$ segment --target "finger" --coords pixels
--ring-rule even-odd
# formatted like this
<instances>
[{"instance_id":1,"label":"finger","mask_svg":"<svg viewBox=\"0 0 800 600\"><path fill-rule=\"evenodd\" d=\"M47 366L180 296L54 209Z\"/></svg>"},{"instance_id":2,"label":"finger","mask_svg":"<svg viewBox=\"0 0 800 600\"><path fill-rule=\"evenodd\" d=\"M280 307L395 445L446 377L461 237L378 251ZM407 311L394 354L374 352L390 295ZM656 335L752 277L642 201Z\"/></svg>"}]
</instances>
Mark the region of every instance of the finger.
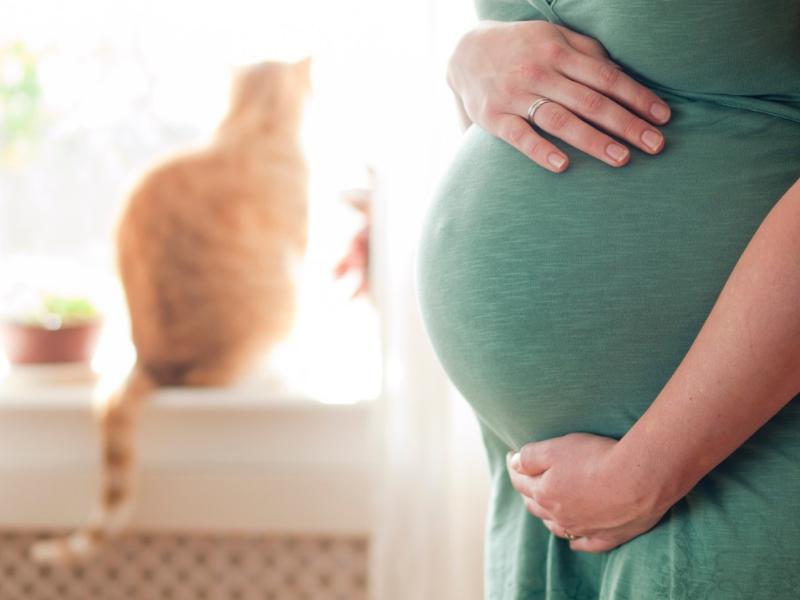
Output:
<instances>
[{"instance_id":1,"label":"finger","mask_svg":"<svg viewBox=\"0 0 800 600\"><path fill-rule=\"evenodd\" d=\"M658 152L664 147L664 138L660 131L651 124L635 115L604 95L581 84L566 80L559 84L557 90L551 99L560 103L565 107L592 124L598 125L608 132L634 145L643 151L653 155Z\"/></svg>"},{"instance_id":2,"label":"finger","mask_svg":"<svg viewBox=\"0 0 800 600\"><path fill-rule=\"evenodd\" d=\"M349 257L345 257L335 266L332 273L334 278L338 279L344 276L344 275L350 268Z\"/></svg>"},{"instance_id":3,"label":"finger","mask_svg":"<svg viewBox=\"0 0 800 600\"><path fill-rule=\"evenodd\" d=\"M355 253L352 252L346 256L334 267L333 274L334 278L342 278L350 269L363 269L365 265L365 261Z\"/></svg>"},{"instance_id":4,"label":"finger","mask_svg":"<svg viewBox=\"0 0 800 600\"><path fill-rule=\"evenodd\" d=\"M358 211L367 215L370 209L370 202L369 197L355 197L351 196L346 198L345 202Z\"/></svg>"},{"instance_id":5,"label":"finger","mask_svg":"<svg viewBox=\"0 0 800 600\"><path fill-rule=\"evenodd\" d=\"M540 475L552 466L552 457L550 456L549 449L552 445L550 441L546 441L530 443L523 446L514 458L512 458L512 464L518 461L516 471L530 477Z\"/></svg>"},{"instance_id":6,"label":"finger","mask_svg":"<svg viewBox=\"0 0 800 600\"><path fill-rule=\"evenodd\" d=\"M550 532L557 537L563 538L565 537L563 533L553 520L543 519L543 523Z\"/></svg>"},{"instance_id":7,"label":"finger","mask_svg":"<svg viewBox=\"0 0 800 600\"><path fill-rule=\"evenodd\" d=\"M557 26L569 45L576 50L587 55L606 62L616 68L621 68L618 64L611 60L607 51L601 43L594 38L580 34L565 27L561 26Z\"/></svg>"},{"instance_id":8,"label":"finger","mask_svg":"<svg viewBox=\"0 0 800 600\"><path fill-rule=\"evenodd\" d=\"M512 486L523 498L527 505L533 506L539 511L546 511L546 517L552 520L556 520L548 507L545 506L539 493L539 478L521 474L511 468L507 465L510 479ZM534 514L543 518L540 513L534 512Z\"/></svg>"},{"instance_id":9,"label":"finger","mask_svg":"<svg viewBox=\"0 0 800 600\"><path fill-rule=\"evenodd\" d=\"M610 98L631 109L642 117L655 124L663 124L670 120L671 113L667 104L653 92L634 80L620 69L578 52L569 52L564 54L560 60L559 69L564 75L576 82L588 87L606 97Z\"/></svg>"},{"instance_id":10,"label":"finger","mask_svg":"<svg viewBox=\"0 0 800 600\"><path fill-rule=\"evenodd\" d=\"M525 507L530 513L546 522L554 523L554 519L551 513L550 513L539 505L531 498L523 495L522 498Z\"/></svg>"},{"instance_id":11,"label":"finger","mask_svg":"<svg viewBox=\"0 0 800 600\"><path fill-rule=\"evenodd\" d=\"M535 498L537 490L537 482L533 476L519 472L520 471L513 466L514 458L519 455L515 455L509 459L507 456L507 468L512 485L516 491L532 498Z\"/></svg>"},{"instance_id":12,"label":"finger","mask_svg":"<svg viewBox=\"0 0 800 600\"><path fill-rule=\"evenodd\" d=\"M370 227L366 226L355 236L355 241L360 249L367 251L369 247L370 235Z\"/></svg>"},{"instance_id":13,"label":"finger","mask_svg":"<svg viewBox=\"0 0 800 600\"><path fill-rule=\"evenodd\" d=\"M599 553L608 551L620 545L620 543L592 537L583 537L570 542L570 548L574 551L580 551L592 553Z\"/></svg>"},{"instance_id":14,"label":"finger","mask_svg":"<svg viewBox=\"0 0 800 600\"><path fill-rule=\"evenodd\" d=\"M553 172L561 172L568 167L568 159L559 149L536 133L527 121L518 115L508 114L502 114L495 117L490 125L493 129L489 131L527 156L537 164Z\"/></svg>"},{"instance_id":15,"label":"finger","mask_svg":"<svg viewBox=\"0 0 800 600\"><path fill-rule=\"evenodd\" d=\"M577 117L569 110L557 102L553 101L541 105L534 115L534 124L546 132L564 141L578 149L612 166L617 167L627 164L630 158L629 150L606 134L598 130Z\"/></svg>"},{"instance_id":16,"label":"finger","mask_svg":"<svg viewBox=\"0 0 800 600\"><path fill-rule=\"evenodd\" d=\"M566 540L577 541L584 538L578 537L574 537L574 534L569 533L567 529L563 527L558 524L553 520L547 520L543 521L545 525L552 533L558 537Z\"/></svg>"},{"instance_id":17,"label":"finger","mask_svg":"<svg viewBox=\"0 0 800 600\"><path fill-rule=\"evenodd\" d=\"M524 446L519 453L509 453L507 456L507 467L513 483L515 478L519 479L526 486L526 490L532 495L538 490L538 479L534 479L544 473L549 468L549 464L545 467L545 462L537 463L528 462L523 464L523 457L522 452L525 448Z\"/></svg>"},{"instance_id":18,"label":"finger","mask_svg":"<svg viewBox=\"0 0 800 600\"><path fill-rule=\"evenodd\" d=\"M361 295L369 295L369 282L368 277L364 276L361 281L360 285L356 290L351 297L353 300Z\"/></svg>"}]
</instances>

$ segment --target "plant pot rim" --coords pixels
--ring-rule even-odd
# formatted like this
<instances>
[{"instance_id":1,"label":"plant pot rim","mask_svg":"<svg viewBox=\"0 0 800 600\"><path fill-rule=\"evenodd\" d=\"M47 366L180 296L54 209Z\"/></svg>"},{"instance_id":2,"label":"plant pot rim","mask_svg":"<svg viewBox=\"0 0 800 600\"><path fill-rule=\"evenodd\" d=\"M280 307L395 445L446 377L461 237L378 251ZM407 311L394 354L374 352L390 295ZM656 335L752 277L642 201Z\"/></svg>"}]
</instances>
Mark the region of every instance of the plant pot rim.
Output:
<instances>
[{"instance_id":1,"label":"plant pot rim","mask_svg":"<svg viewBox=\"0 0 800 600\"><path fill-rule=\"evenodd\" d=\"M70 329L89 328L101 326L104 321L102 317L89 321L85 321L78 323L64 325L56 329L51 329L38 325L29 324L11 319L0 318L0 326L10 327L14 328L55 332Z\"/></svg>"},{"instance_id":2,"label":"plant pot rim","mask_svg":"<svg viewBox=\"0 0 800 600\"><path fill-rule=\"evenodd\" d=\"M7 359L12 365L23 364L78 362L91 360L102 332L103 320L98 320L54 329L12 322L0 321L0 339Z\"/></svg>"}]
</instances>

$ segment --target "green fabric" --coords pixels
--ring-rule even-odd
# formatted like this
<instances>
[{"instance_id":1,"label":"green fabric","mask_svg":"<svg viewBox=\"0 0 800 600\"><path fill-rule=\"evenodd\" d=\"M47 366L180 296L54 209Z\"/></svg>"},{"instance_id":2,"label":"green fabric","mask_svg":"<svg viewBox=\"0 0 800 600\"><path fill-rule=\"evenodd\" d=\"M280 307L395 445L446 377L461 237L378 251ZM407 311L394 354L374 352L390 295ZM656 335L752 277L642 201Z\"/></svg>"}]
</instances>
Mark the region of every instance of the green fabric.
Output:
<instances>
[{"instance_id":1,"label":"green fabric","mask_svg":"<svg viewBox=\"0 0 800 600\"><path fill-rule=\"evenodd\" d=\"M501 20L547 19L599 39L616 62L663 97L673 109L673 120L663 128L667 147L658 157L633 150L630 164L617 170L557 141L570 157L571 167L563 174L551 174L484 130L472 126L428 213L419 251L418 286L423 318L441 363L480 419L491 468L493 493L487 530L486 589L490 600L727 600L746 599L797 600L800 596L800 397L796 399L707 477L651 531L610 552L596 555L573 552L527 512L505 473L505 452L531 442L580 430L620 438L649 406L689 348L741 253L770 209L800 176L800 3L796 0L707 0L478 0L479 17Z\"/></svg>"}]
</instances>

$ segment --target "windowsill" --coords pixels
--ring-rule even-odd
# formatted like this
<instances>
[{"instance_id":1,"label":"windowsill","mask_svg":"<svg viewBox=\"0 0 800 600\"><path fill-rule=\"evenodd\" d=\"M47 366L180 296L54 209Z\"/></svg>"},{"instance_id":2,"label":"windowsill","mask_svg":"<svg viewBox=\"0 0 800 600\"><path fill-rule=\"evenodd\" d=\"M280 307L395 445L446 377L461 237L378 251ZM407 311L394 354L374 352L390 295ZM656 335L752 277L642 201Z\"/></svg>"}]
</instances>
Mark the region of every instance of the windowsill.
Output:
<instances>
[{"instance_id":1,"label":"windowsill","mask_svg":"<svg viewBox=\"0 0 800 600\"><path fill-rule=\"evenodd\" d=\"M277 375L262 370L232 386L201 388L163 388L153 393L149 402L162 408L210 409L267 408L305 408L309 410L325 410L324 406L368 403L375 399L355 390L350 394L340 389L333 400L324 395L317 397ZM15 407L30 409L84 409L105 398L116 386L119 378L104 378L97 375L88 364L69 364L65 365L17 366L4 376L0 376L0 409Z\"/></svg>"},{"instance_id":2,"label":"windowsill","mask_svg":"<svg viewBox=\"0 0 800 600\"><path fill-rule=\"evenodd\" d=\"M137 509L131 527L143 529L252 530L300 534L366 534L369 530L373 459L371 426L375 402L363 401L346 404L325 404L263 373L230 388L164 389L154 393L143 409L139 434L140 480ZM108 394L103 382L87 381L83 372L33 369L14 370L0 381L0 528L70 527L83 522L96 495L99 478L98 431L91 411L94 402Z\"/></svg>"}]
</instances>

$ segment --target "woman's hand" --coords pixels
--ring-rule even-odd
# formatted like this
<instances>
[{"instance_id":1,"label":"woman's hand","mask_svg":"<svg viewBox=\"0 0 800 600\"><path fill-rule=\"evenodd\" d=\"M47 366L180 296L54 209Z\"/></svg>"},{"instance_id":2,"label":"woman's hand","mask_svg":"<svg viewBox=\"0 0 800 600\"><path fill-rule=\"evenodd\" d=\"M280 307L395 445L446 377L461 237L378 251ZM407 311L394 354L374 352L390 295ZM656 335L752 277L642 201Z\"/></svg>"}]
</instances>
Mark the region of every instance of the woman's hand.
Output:
<instances>
[{"instance_id":1,"label":"woman's hand","mask_svg":"<svg viewBox=\"0 0 800 600\"><path fill-rule=\"evenodd\" d=\"M618 440L584 433L577 433L540 442L525 445L518 454L508 453L507 466L514 488L520 493L528 511L542 519L549 530L561 538L579 537L570 541L571 549L592 552L603 552L618 546L651 529L671 506L674 501L663 501L664 491L636 465L625 464L617 454Z\"/></svg>"},{"instance_id":2,"label":"woman's hand","mask_svg":"<svg viewBox=\"0 0 800 600\"><path fill-rule=\"evenodd\" d=\"M568 159L560 150L537 134L527 121L528 108L541 97L552 100L537 109L534 119L537 127L612 166L622 166L628 162L630 154L627 148L592 126L588 122L650 154L655 154L663 148L664 138L658 130L648 123L663 124L670 119L670 110L658 96L626 75L608 56L600 42L549 22L533 21L506 23L484 21L462 38L451 57L448 69L448 83L455 93L466 122L471 121L520 150L538 164L554 172L560 172L567 168Z\"/></svg>"},{"instance_id":3,"label":"woman's hand","mask_svg":"<svg viewBox=\"0 0 800 600\"><path fill-rule=\"evenodd\" d=\"M371 189L355 189L343 193L343 200L362 214L364 218L364 225L351 241L346 254L340 260L334 268L333 275L335 279L341 279L351 272L355 272L360 280L355 292L351 295L353 299L361 295L370 296L370 269L369 265L370 253ZM370 175L374 174L370 169Z\"/></svg>"},{"instance_id":4,"label":"woman's hand","mask_svg":"<svg viewBox=\"0 0 800 600\"><path fill-rule=\"evenodd\" d=\"M571 542L572 549L598 552L611 549L651 529L670 507L800 393L800 257L800 183L799 179L771 210L744 251L688 353L656 399L620 441L594 435L577 433L523 446L518 455L508 454L508 468L514 488L521 493L529 511L542 519L554 534L569 538L564 531L582 538Z\"/></svg>"}]
</instances>

